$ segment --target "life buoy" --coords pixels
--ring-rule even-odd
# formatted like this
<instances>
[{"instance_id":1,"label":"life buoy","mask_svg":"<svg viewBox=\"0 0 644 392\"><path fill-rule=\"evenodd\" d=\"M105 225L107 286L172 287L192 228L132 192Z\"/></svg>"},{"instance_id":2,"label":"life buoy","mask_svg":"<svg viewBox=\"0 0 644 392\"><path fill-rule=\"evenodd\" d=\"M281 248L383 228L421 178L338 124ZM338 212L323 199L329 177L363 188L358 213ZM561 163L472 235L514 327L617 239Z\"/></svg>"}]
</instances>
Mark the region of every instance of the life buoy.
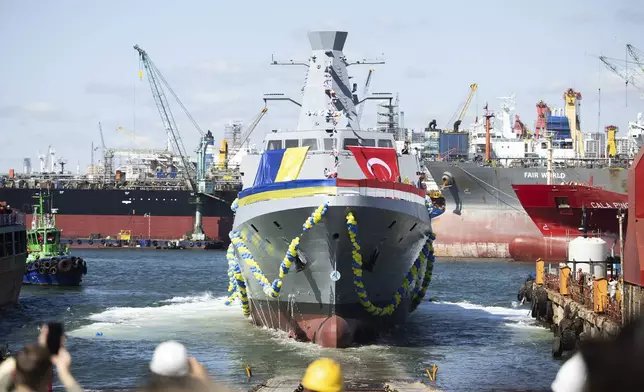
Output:
<instances>
[{"instance_id":1,"label":"life buoy","mask_svg":"<svg viewBox=\"0 0 644 392\"><path fill-rule=\"evenodd\" d=\"M57 267L53 266L55 267L51 267L48 272L49 272L50 275L55 275L59 272L58 271Z\"/></svg>"},{"instance_id":2,"label":"life buoy","mask_svg":"<svg viewBox=\"0 0 644 392\"><path fill-rule=\"evenodd\" d=\"M101 239L100 243L101 241L101 244L105 245L104 244L106 243L105 239Z\"/></svg>"},{"instance_id":3,"label":"life buoy","mask_svg":"<svg viewBox=\"0 0 644 392\"><path fill-rule=\"evenodd\" d=\"M74 240L72 239L68 240L69 245L70 244L73 244Z\"/></svg>"},{"instance_id":4,"label":"life buoy","mask_svg":"<svg viewBox=\"0 0 644 392\"><path fill-rule=\"evenodd\" d=\"M71 260L69 259L63 259L59 261L58 265L57 265L59 270L62 272L67 272L71 270L72 264Z\"/></svg>"},{"instance_id":5,"label":"life buoy","mask_svg":"<svg viewBox=\"0 0 644 392\"><path fill-rule=\"evenodd\" d=\"M49 269L51 266L51 262L50 260L47 260L43 261L42 265L45 269Z\"/></svg>"},{"instance_id":6,"label":"life buoy","mask_svg":"<svg viewBox=\"0 0 644 392\"><path fill-rule=\"evenodd\" d=\"M41 266L41 265L40 261L35 261L33 264L34 270L38 270Z\"/></svg>"},{"instance_id":7,"label":"life buoy","mask_svg":"<svg viewBox=\"0 0 644 392\"><path fill-rule=\"evenodd\" d=\"M42 275L44 275L47 271L47 269L43 266L42 266L38 269L38 273Z\"/></svg>"},{"instance_id":8,"label":"life buoy","mask_svg":"<svg viewBox=\"0 0 644 392\"><path fill-rule=\"evenodd\" d=\"M82 240L80 239L78 239L77 242L77 244L80 244L78 245L82 244Z\"/></svg>"},{"instance_id":9,"label":"life buoy","mask_svg":"<svg viewBox=\"0 0 644 392\"><path fill-rule=\"evenodd\" d=\"M197 242L196 246L199 247L201 247L203 245L199 242Z\"/></svg>"},{"instance_id":10,"label":"life buoy","mask_svg":"<svg viewBox=\"0 0 644 392\"><path fill-rule=\"evenodd\" d=\"M194 243L192 242L190 242L189 245L190 247L194 247Z\"/></svg>"},{"instance_id":11,"label":"life buoy","mask_svg":"<svg viewBox=\"0 0 644 392\"><path fill-rule=\"evenodd\" d=\"M88 242L89 245L93 245L93 240L90 239Z\"/></svg>"}]
</instances>

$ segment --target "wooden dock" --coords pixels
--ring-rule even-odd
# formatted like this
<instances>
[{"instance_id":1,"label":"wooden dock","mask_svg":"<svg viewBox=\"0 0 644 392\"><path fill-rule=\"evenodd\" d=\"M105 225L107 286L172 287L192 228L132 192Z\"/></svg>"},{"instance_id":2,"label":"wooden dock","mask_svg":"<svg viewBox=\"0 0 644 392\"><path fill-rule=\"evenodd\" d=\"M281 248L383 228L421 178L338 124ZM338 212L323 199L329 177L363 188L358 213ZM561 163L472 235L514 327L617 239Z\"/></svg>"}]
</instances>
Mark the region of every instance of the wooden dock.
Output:
<instances>
[{"instance_id":1,"label":"wooden dock","mask_svg":"<svg viewBox=\"0 0 644 392\"><path fill-rule=\"evenodd\" d=\"M345 382L344 392L440 392L441 390L435 387L427 385L417 381L392 381L380 383L381 382L352 380ZM253 387L249 392L295 392L300 384L300 380L294 379L284 379L274 378L266 381Z\"/></svg>"}]
</instances>

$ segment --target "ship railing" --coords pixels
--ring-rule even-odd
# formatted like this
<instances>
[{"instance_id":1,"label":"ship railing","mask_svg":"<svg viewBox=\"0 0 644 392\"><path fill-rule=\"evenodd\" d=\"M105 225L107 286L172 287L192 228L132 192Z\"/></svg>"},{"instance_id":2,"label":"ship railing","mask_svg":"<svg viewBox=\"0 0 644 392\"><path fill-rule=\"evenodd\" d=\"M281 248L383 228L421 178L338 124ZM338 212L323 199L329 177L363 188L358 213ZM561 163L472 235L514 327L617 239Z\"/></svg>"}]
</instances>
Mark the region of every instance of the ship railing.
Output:
<instances>
[{"instance_id":1,"label":"ship railing","mask_svg":"<svg viewBox=\"0 0 644 392\"><path fill-rule=\"evenodd\" d=\"M478 163L483 166L503 168L507 167L512 168L547 168L547 158L513 157L496 157L487 162L483 158L477 159L465 159L460 156L447 156L440 159L442 161L455 163L455 164L468 162L471 163ZM585 168L592 169L615 168L628 168L630 165L628 159L585 158L555 158L554 170L568 168Z\"/></svg>"},{"instance_id":2,"label":"ship railing","mask_svg":"<svg viewBox=\"0 0 644 392\"><path fill-rule=\"evenodd\" d=\"M588 284L594 276L589 273L579 272L574 265L568 278L569 298L582 306L592 311L594 310L594 299L593 286ZM622 289L621 291L618 284L614 299L610 297L610 288L604 293L600 295L600 299L603 303L604 310L602 314L612 321L618 324L622 323L621 298ZM549 265L544 277L544 286L549 289L555 292L560 292L560 278L559 269ZM607 267L606 278L620 279L617 272ZM611 260L606 262L594 262L590 265L597 265L604 264L608 267L614 264Z\"/></svg>"},{"instance_id":3,"label":"ship railing","mask_svg":"<svg viewBox=\"0 0 644 392\"><path fill-rule=\"evenodd\" d=\"M21 212L14 212L7 214L0 214L0 227L10 226L15 225L25 225L26 220L25 218L25 214Z\"/></svg>"}]
</instances>

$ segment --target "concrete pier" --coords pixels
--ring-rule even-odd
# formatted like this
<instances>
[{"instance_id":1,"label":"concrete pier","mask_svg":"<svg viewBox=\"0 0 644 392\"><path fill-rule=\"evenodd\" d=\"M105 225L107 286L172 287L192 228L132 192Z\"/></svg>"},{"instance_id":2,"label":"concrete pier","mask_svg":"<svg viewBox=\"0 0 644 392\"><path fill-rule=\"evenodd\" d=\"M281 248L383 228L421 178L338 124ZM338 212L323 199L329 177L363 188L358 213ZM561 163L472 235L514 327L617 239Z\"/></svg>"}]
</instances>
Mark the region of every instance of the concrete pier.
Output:
<instances>
[{"instance_id":1,"label":"concrete pier","mask_svg":"<svg viewBox=\"0 0 644 392\"><path fill-rule=\"evenodd\" d=\"M577 302L554 291L546 288L548 299L552 303L553 311L553 316L552 323L559 326L565 318L566 311L566 307L570 308L570 313L583 320L583 333L582 338L597 338L595 337L609 338L617 336L620 330L620 325L610 319L605 315L596 313Z\"/></svg>"}]
</instances>

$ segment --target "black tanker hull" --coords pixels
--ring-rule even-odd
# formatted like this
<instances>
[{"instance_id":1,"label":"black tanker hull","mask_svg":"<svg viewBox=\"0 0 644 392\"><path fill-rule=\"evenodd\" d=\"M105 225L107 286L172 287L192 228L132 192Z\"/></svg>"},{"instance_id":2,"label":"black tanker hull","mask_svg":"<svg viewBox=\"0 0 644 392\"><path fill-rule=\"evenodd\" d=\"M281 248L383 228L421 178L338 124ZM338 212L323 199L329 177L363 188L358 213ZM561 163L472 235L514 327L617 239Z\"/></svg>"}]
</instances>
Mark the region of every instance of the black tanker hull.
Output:
<instances>
[{"instance_id":1,"label":"black tanker hull","mask_svg":"<svg viewBox=\"0 0 644 392\"><path fill-rule=\"evenodd\" d=\"M63 230L63 237L76 243L77 239L93 237L116 238L121 231L130 231L133 238L164 240L179 239L193 230L196 207L194 194L188 191L176 190L130 190L116 189L102 190L80 189L52 189L44 191L50 195L51 205L56 213L58 226ZM223 201L202 195L202 226L208 238L227 241L233 218L230 208L230 204L238 194L234 190L218 195ZM33 209L34 197L41 189L17 188L0 188L0 200L6 201L8 205L29 214ZM27 219L29 225L31 220L28 214Z\"/></svg>"}]
</instances>

